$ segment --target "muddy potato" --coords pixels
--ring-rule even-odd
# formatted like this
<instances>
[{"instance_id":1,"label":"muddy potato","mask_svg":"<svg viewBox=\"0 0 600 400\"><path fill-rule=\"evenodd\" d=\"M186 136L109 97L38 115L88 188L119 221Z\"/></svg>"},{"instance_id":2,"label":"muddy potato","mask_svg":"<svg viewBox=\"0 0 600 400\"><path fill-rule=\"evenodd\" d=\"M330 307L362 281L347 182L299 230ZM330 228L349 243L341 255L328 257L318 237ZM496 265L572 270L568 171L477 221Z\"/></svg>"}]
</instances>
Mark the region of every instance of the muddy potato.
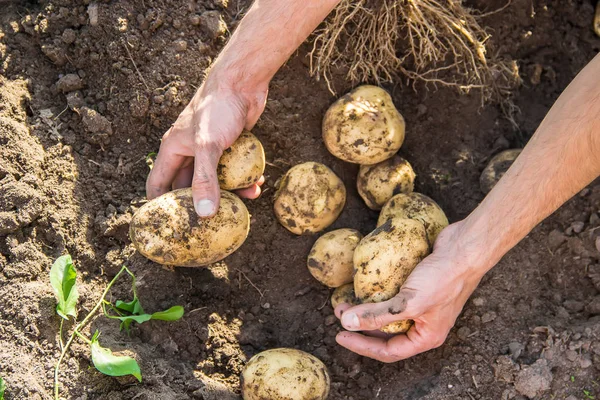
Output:
<instances>
[{"instance_id":1,"label":"muddy potato","mask_svg":"<svg viewBox=\"0 0 600 400\"><path fill-rule=\"evenodd\" d=\"M377 228L363 239L356 248L353 261L355 270L354 283L354 290L359 303L374 303L388 300L396 295L410 274L417 265L429 252L429 243L424 225L420 222L412 219L392 218ZM411 326L409 322L402 321L385 327L381 330L388 333L399 333Z\"/></svg>"},{"instance_id":2,"label":"muddy potato","mask_svg":"<svg viewBox=\"0 0 600 400\"><path fill-rule=\"evenodd\" d=\"M354 250L362 238L362 234L358 231L353 229L339 229L327 233L320 237L314 244L309 254L307 261L308 268L312 276L324 285L334 288L353 281L353 256Z\"/></svg>"},{"instance_id":3,"label":"muddy potato","mask_svg":"<svg viewBox=\"0 0 600 400\"><path fill-rule=\"evenodd\" d=\"M380 210L388 200L396 194L401 193L412 193L414 186L415 174L410 164L400 156L396 155L394 157L374 165L362 165L359 170L357 181L357 188L360 195L370 209L376 210Z\"/></svg>"},{"instance_id":4,"label":"muddy potato","mask_svg":"<svg viewBox=\"0 0 600 400\"><path fill-rule=\"evenodd\" d=\"M333 291L331 298L331 304L334 310L339 304L349 304L354 306L360 304L356 298L354 291L354 283L349 283L338 287Z\"/></svg>"},{"instance_id":5,"label":"muddy potato","mask_svg":"<svg viewBox=\"0 0 600 400\"><path fill-rule=\"evenodd\" d=\"M509 149L495 155L484 169L480 177L480 187L483 193L485 194L489 193L507 171L522 151L522 149Z\"/></svg>"},{"instance_id":6,"label":"muddy potato","mask_svg":"<svg viewBox=\"0 0 600 400\"><path fill-rule=\"evenodd\" d=\"M363 165L372 165L390 158L396 153L403 143L405 135L405 120L394 106L391 96L384 90L376 86L364 85L353 90L333 103L327 111L324 117L322 127L323 139L328 150L335 156L346 161Z\"/></svg>"},{"instance_id":7,"label":"muddy potato","mask_svg":"<svg viewBox=\"0 0 600 400\"><path fill-rule=\"evenodd\" d=\"M318 232L326 228L335 221L343 209L346 198L346 190L342 181L329 168L322 164L314 162L307 162L292 167L282 178L275 196L274 209L276 216L281 224L290 231L298 235Z\"/></svg>"},{"instance_id":8,"label":"muddy potato","mask_svg":"<svg viewBox=\"0 0 600 400\"><path fill-rule=\"evenodd\" d=\"M429 243L433 246L438 235L449 223L445 214L439 205L432 199L420 193L413 192L409 194L399 194L391 198L385 205L381 211L378 220L377 226L380 226L388 220L392 218L406 218L420 221L425 226Z\"/></svg>"},{"instance_id":9,"label":"muddy potato","mask_svg":"<svg viewBox=\"0 0 600 400\"><path fill-rule=\"evenodd\" d=\"M234 190L248 187L256 183L263 174L265 167L265 156L263 147L260 141L250 132L244 131L232 145L232 146L225 150L219 161L217 168L218 178L221 189L230 190Z\"/></svg>"},{"instance_id":10,"label":"muddy potato","mask_svg":"<svg viewBox=\"0 0 600 400\"><path fill-rule=\"evenodd\" d=\"M312 355L299 350L286 348L278 348L265 351L257 354L248 361L241 376L241 388L243 400L325 400L329 394L330 386L330 377L324 364L318 359Z\"/></svg>"},{"instance_id":11,"label":"muddy potato","mask_svg":"<svg viewBox=\"0 0 600 400\"><path fill-rule=\"evenodd\" d=\"M134 245L142 255L160 264L191 267L208 265L223 259L239 248L245 240L249 231L249 214L245 205L236 195L222 190L219 210L214 217L206 219L198 217L194 209L191 188L171 191L144 204L134 215L130 225L130 237Z\"/></svg>"}]
</instances>

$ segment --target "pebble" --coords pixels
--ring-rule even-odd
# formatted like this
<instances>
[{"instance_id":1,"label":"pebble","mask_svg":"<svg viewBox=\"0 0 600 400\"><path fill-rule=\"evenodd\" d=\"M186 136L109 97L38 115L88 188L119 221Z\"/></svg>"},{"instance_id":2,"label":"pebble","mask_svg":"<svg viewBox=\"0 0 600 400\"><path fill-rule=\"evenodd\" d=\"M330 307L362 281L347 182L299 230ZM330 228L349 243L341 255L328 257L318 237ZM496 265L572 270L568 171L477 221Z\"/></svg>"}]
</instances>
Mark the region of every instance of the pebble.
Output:
<instances>
[{"instance_id":1,"label":"pebble","mask_svg":"<svg viewBox=\"0 0 600 400\"><path fill-rule=\"evenodd\" d=\"M175 41L174 44L176 51L181 52L186 51L188 46L187 41L186 41L182 39Z\"/></svg>"},{"instance_id":2,"label":"pebble","mask_svg":"<svg viewBox=\"0 0 600 400\"><path fill-rule=\"evenodd\" d=\"M497 315L495 312L491 311L484 314L481 319L482 323L486 323L494 321L496 319Z\"/></svg>"},{"instance_id":3,"label":"pebble","mask_svg":"<svg viewBox=\"0 0 600 400\"><path fill-rule=\"evenodd\" d=\"M587 357L582 357L580 360L580 367L583 369L589 368L593 364L591 359Z\"/></svg>"},{"instance_id":4,"label":"pebble","mask_svg":"<svg viewBox=\"0 0 600 400\"><path fill-rule=\"evenodd\" d=\"M265 303L261 306L265 309L270 309L271 307L270 303L266 302L268 303Z\"/></svg>"},{"instance_id":5,"label":"pebble","mask_svg":"<svg viewBox=\"0 0 600 400\"><path fill-rule=\"evenodd\" d=\"M457 336L462 340L467 340L470 334L471 334L471 330L468 327L464 326L457 330Z\"/></svg>"},{"instance_id":6,"label":"pebble","mask_svg":"<svg viewBox=\"0 0 600 400\"><path fill-rule=\"evenodd\" d=\"M552 250L556 249L567 240L567 239L563 233L556 229L552 231L551 231L548 236L548 244Z\"/></svg>"},{"instance_id":7,"label":"pebble","mask_svg":"<svg viewBox=\"0 0 600 400\"><path fill-rule=\"evenodd\" d=\"M200 23L204 30L210 35L213 40L225 34L227 30L227 26L223 20L220 13L217 11L207 11L200 16Z\"/></svg>"},{"instance_id":8,"label":"pebble","mask_svg":"<svg viewBox=\"0 0 600 400\"><path fill-rule=\"evenodd\" d=\"M330 315L325 318L325 324L326 326L330 326L336 323L338 319L337 318L335 315Z\"/></svg>"},{"instance_id":9,"label":"pebble","mask_svg":"<svg viewBox=\"0 0 600 400\"><path fill-rule=\"evenodd\" d=\"M566 300L563 304L563 305L568 311L575 312L579 312L583 310L585 306L583 302L578 301L574 300Z\"/></svg>"},{"instance_id":10,"label":"pebble","mask_svg":"<svg viewBox=\"0 0 600 400\"><path fill-rule=\"evenodd\" d=\"M572 223L571 226L574 232L578 234L582 232L584 228L585 225L584 222L580 221L576 221Z\"/></svg>"},{"instance_id":11,"label":"pebble","mask_svg":"<svg viewBox=\"0 0 600 400\"><path fill-rule=\"evenodd\" d=\"M98 4L94 3L93 3L88 6L88 8L87 13L88 11L90 25L94 27L98 25Z\"/></svg>"},{"instance_id":12,"label":"pebble","mask_svg":"<svg viewBox=\"0 0 600 400\"><path fill-rule=\"evenodd\" d=\"M485 299L480 297L477 297L472 300L473 305L477 307L480 307L484 305L485 303Z\"/></svg>"},{"instance_id":13,"label":"pebble","mask_svg":"<svg viewBox=\"0 0 600 400\"><path fill-rule=\"evenodd\" d=\"M599 225L597 224L600 223L600 216L596 213L592 213L590 216L589 220L589 224L593 226Z\"/></svg>"},{"instance_id":14,"label":"pebble","mask_svg":"<svg viewBox=\"0 0 600 400\"><path fill-rule=\"evenodd\" d=\"M511 342L508 346L511 357L515 360L520 356L524 348L524 347L521 343L517 342Z\"/></svg>"},{"instance_id":15,"label":"pebble","mask_svg":"<svg viewBox=\"0 0 600 400\"><path fill-rule=\"evenodd\" d=\"M75 31L72 29L65 29L65 30L61 36L62 41L66 44L71 44L75 42L77 37Z\"/></svg>"},{"instance_id":16,"label":"pebble","mask_svg":"<svg viewBox=\"0 0 600 400\"><path fill-rule=\"evenodd\" d=\"M600 236L598 236L595 241L595 246L597 251L600 252Z\"/></svg>"},{"instance_id":17,"label":"pebble","mask_svg":"<svg viewBox=\"0 0 600 400\"><path fill-rule=\"evenodd\" d=\"M531 399L550 389L553 378L550 368L548 365L546 360L542 359L538 359L535 363L521 370L518 374L515 380L515 389L521 394Z\"/></svg>"},{"instance_id":18,"label":"pebble","mask_svg":"<svg viewBox=\"0 0 600 400\"><path fill-rule=\"evenodd\" d=\"M426 114L428 109L426 108L428 107L423 104L419 104L417 107L417 116L419 117Z\"/></svg>"},{"instance_id":19,"label":"pebble","mask_svg":"<svg viewBox=\"0 0 600 400\"><path fill-rule=\"evenodd\" d=\"M67 74L60 78L56 84L56 86L60 91L64 93L68 93L73 91L82 89L84 85L83 80L76 74Z\"/></svg>"},{"instance_id":20,"label":"pebble","mask_svg":"<svg viewBox=\"0 0 600 400\"><path fill-rule=\"evenodd\" d=\"M191 25L196 26L198 26L200 23L200 16L199 16L195 14L189 17L189 22L190 20Z\"/></svg>"},{"instance_id":21,"label":"pebble","mask_svg":"<svg viewBox=\"0 0 600 400\"><path fill-rule=\"evenodd\" d=\"M572 362L576 361L578 357L578 353L574 350L568 350L566 351L565 352L565 356L568 360Z\"/></svg>"}]
</instances>

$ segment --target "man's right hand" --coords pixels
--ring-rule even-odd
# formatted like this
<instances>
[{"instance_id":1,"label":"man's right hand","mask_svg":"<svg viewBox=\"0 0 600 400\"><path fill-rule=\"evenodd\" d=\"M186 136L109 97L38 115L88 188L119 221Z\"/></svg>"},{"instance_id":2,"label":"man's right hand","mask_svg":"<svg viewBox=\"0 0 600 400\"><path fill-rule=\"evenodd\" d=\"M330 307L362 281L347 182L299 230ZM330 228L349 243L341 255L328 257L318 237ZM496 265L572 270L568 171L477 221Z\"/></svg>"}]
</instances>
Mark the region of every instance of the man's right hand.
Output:
<instances>
[{"instance_id":1,"label":"man's right hand","mask_svg":"<svg viewBox=\"0 0 600 400\"><path fill-rule=\"evenodd\" d=\"M174 125L164 134L154 167L148 177L146 187L148 199L152 199L171 190L191 186L194 204L197 214L202 217L214 216L219 207L220 191L216 172L218 162L224 150L231 146L241 133L244 128L250 130L263 111L267 95L267 88L249 91L241 90L226 83L226 79L220 79L217 73L211 73L192 100L180 115ZM261 178L258 183L236 192L242 197L255 198L260 195L260 188L265 178Z\"/></svg>"}]
</instances>

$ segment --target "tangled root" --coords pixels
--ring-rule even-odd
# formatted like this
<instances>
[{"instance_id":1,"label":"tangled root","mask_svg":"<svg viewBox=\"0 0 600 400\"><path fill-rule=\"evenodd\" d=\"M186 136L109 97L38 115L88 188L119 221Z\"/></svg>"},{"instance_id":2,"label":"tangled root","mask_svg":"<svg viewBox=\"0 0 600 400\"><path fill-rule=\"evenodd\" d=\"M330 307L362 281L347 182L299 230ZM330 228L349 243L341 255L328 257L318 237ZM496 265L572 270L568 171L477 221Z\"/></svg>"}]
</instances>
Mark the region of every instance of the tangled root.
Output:
<instances>
[{"instance_id":1,"label":"tangled root","mask_svg":"<svg viewBox=\"0 0 600 400\"><path fill-rule=\"evenodd\" d=\"M364 82L389 82L402 75L409 78L414 82L423 81L430 84L455 87L463 91L481 90L483 100L505 98L520 82L517 63L502 61L487 55L486 46L489 36L479 24L471 10L463 6L461 0L342 0L323 27L316 32L311 53L311 73L315 76L324 78L330 90L334 92L331 80L331 70L333 66L347 68L347 78L353 84ZM515 110L505 110L509 115Z\"/></svg>"}]
</instances>

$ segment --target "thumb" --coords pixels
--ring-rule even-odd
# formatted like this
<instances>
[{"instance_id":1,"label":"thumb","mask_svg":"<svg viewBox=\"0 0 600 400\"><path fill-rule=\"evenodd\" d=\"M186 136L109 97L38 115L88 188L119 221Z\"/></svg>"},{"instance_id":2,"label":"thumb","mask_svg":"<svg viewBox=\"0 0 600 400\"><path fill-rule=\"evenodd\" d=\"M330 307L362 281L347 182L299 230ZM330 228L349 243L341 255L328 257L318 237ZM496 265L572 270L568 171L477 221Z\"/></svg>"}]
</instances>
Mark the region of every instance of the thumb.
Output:
<instances>
[{"instance_id":1,"label":"thumb","mask_svg":"<svg viewBox=\"0 0 600 400\"><path fill-rule=\"evenodd\" d=\"M397 321L416 318L419 314L414 300L415 292L408 290L401 290L400 293L391 299L380 303L374 303L364 304L349 308L341 316L341 322L344 328L350 331L378 330L387 325Z\"/></svg>"},{"instance_id":2,"label":"thumb","mask_svg":"<svg viewBox=\"0 0 600 400\"><path fill-rule=\"evenodd\" d=\"M220 191L216 169L223 150L218 144L207 144L198 148L195 152L194 169L194 173L192 181L192 195L195 209L197 214L201 217L211 217L216 214L219 207Z\"/></svg>"}]
</instances>

